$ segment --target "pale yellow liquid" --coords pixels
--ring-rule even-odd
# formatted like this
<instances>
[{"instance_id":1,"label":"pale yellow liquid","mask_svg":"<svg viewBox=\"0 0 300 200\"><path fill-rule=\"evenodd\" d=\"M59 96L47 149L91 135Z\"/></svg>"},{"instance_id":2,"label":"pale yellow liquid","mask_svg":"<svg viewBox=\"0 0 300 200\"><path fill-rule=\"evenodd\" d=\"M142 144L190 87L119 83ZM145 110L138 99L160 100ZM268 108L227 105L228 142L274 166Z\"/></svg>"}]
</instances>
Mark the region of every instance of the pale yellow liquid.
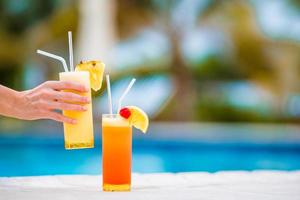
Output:
<instances>
[{"instance_id":1,"label":"pale yellow liquid","mask_svg":"<svg viewBox=\"0 0 300 200\"><path fill-rule=\"evenodd\" d=\"M66 116L77 120L77 124L72 124L64 123L64 132L65 148L67 149L94 148L93 121L92 110L92 103L90 103L85 105L87 110L82 112L74 111L63 111L63 114ZM88 88L90 88L89 72L63 72L59 74L60 80L67 81L74 81L84 85ZM83 96L87 96L91 101L91 89L88 93L79 93Z\"/></svg>"}]
</instances>

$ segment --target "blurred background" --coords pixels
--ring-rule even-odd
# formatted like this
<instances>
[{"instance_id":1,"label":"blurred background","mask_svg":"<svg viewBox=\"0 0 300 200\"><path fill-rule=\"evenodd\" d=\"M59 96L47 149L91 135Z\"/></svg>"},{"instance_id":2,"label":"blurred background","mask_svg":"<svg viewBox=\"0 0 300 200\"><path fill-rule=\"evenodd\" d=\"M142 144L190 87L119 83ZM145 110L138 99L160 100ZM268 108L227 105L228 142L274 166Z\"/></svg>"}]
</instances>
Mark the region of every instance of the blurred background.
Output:
<instances>
[{"instance_id":1,"label":"blurred background","mask_svg":"<svg viewBox=\"0 0 300 200\"><path fill-rule=\"evenodd\" d=\"M300 0L269 0L265 1L253 0L230 0L226 1L210 0L71 0L0 0L0 84L19 90L30 89L47 80L58 80L58 73L63 70L62 65L54 60L37 55L35 50L40 49L63 56L68 62L68 50L67 31L71 30L73 34L75 63L88 60L102 60L106 65L106 72L112 76L112 95L115 104L132 77L136 77L137 81L123 104L139 106L146 111L151 119L149 135L141 135L139 131L134 135L133 148L133 172L171 172L194 171L245 170L267 169L284 170L300 169L300 91L299 83L300 71ZM7 176L62 174L101 174L101 114L108 112L106 87L104 83L101 91L93 94L94 124L96 139L96 148L89 150L65 151L63 147L63 130L61 124L45 120L30 122L0 117L0 176Z\"/></svg>"}]
</instances>

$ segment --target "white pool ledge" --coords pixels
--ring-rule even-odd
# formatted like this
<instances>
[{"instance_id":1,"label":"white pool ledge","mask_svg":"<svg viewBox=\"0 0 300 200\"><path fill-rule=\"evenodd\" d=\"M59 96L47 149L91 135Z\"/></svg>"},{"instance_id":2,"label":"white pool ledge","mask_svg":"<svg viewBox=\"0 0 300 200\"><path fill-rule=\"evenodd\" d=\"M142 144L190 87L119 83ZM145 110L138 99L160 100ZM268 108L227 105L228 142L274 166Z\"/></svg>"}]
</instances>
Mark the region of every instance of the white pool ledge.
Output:
<instances>
[{"instance_id":1,"label":"white pool ledge","mask_svg":"<svg viewBox=\"0 0 300 200\"><path fill-rule=\"evenodd\" d=\"M300 171L294 171L290 172L282 171L255 171L251 172L239 171L232 171L228 172L208 173L203 172L183 173L172 174L170 173L146 174L133 174L132 183L132 192L110 193L101 191L101 176L89 176L85 175L65 176L48 176L0 178L0 199L11 200L21 199L26 200L55 200L82 199L86 200L117 199L127 200L143 199L147 200L160 199L171 200L175 199L185 200L189 199L202 200L240 199L245 200L250 199L261 200L300 200Z\"/></svg>"}]
</instances>

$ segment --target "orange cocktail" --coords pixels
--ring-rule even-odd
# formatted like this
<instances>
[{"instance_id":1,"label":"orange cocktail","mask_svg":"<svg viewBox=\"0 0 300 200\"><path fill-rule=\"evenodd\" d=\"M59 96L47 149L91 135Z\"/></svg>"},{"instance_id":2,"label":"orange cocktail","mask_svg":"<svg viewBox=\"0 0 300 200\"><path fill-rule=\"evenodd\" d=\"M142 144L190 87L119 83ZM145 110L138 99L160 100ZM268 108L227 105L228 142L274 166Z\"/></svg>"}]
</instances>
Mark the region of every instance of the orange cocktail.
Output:
<instances>
[{"instance_id":1,"label":"orange cocktail","mask_svg":"<svg viewBox=\"0 0 300 200\"><path fill-rule=\"evenodd\" d=\"M131 186L131 169L132 147L132 127L129 123L129 121L123 118L119 115L111 114L104 114L102 117L102 144L103 182L103 191L129 191Z\"/></svg>"}]
</instances>

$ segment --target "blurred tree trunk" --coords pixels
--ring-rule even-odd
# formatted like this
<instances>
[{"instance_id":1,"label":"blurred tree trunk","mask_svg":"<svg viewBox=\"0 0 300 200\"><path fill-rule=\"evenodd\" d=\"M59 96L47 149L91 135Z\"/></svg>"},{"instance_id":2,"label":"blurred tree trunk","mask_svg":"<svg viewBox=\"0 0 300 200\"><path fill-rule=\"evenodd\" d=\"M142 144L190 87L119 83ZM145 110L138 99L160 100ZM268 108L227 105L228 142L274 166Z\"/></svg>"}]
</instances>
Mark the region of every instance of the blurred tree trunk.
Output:
<instances>
[{"instance_id":1,"label":"blurred tree trunk","mask_svg":"<svg viewBox=\"0 0 300 200\"><path fill-rule=\"evenodd\" d=\"M193 77L190 71L186 65L181 51L181 47L180 43L181 39L176 31L169 31L169 37L171 41L172 56L171 67L171 73L174 78L175 86L176 89L175 94L171 102L172 109L169 114L169 119L175 120L186 121L194 119L195 109L195 93L196 95L195 86L193 83Z\"/></svg>"},{"instance_id":2,"label":"blurred tree trunk","mask_svg":"<svg viewBox=\"0 0 300 200\"><path fill-rule=\"evenodd\" d=\"M110 66L111 62L109 53L112 48L115 44L116 37L115 16L116 14L115 9L116 5L116 1L112 0L80 0L80 13L79 22L77 52L78 50L77 63L82 59L89 60L97 60L101 59L105 63Z\"/></svg>"},{"instance_id":3,"label":"blurred tree trunk","mask_svg":"<svg viewBox=\"0 0 300 200\"><path fill-rule=\"evenodd\" d=\"M273 64L275 67L274 72L275 70L276 78L273 82L272 89L273 87L273 93L275 97L274 99L276 111L281 115L285 115L286 108L288 100L291 94L296 93L298 88L298 79L299 71L297 65L299 61L299 51L293 46L286 44L280 44L273 43L274 48L275 52L273 50L272 58Z\"/></svg>"}]
</instances>

